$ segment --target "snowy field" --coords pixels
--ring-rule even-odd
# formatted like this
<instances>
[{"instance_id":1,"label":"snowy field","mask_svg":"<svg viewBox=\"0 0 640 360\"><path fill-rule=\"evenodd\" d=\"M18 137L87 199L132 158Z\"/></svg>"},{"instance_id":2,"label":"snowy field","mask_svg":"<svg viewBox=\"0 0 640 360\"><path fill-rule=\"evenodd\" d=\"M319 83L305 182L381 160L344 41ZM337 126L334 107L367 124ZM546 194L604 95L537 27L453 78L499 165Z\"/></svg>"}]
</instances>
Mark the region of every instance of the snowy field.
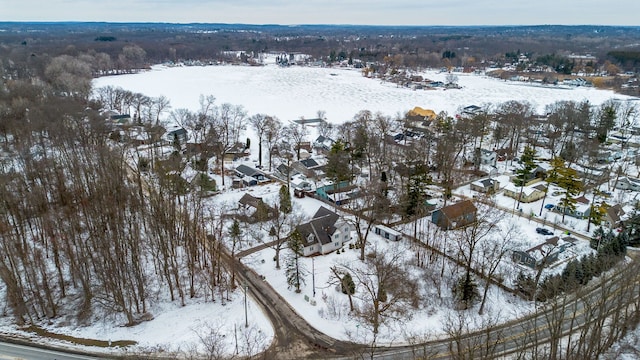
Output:
<instances>
[{"instance_id":1,"label":"snowy field","mask_svg":"<svg viewBox=\"0 0 640 360\"><path fill-rule=\"evenodd\" d=\"M215 95L218 104L225 103L244 106L249 115L260 113L276 116L284 121L305 118L316 118L319 110L325 111L328 122L342 123L353 118L361 109L393 116L399 113L403 114L416 106L431 109L438 113L445 110L449 115L457 114L460 108L471 105L497 104L511 100L530 101L539 113L543 112L545 106L559 100L588 101L596 105L612 98L621 99L629 98L609 91L581 87L569 89L538 87L471 74L457 74L462 89L413 90L406 88L399 88L395 84L363 77L360 71L355 69L333 68L291 67L285 68L274 65L259 67L222 65L218 66L167 67L155 65L152 70L137 74L105 77L94 80L94 87L115 86L154 97L165 96L170 100L173 109L182 108L197 110L200 95ZM446 81L446 74L428 70L422 76L434 81Z\"/></svg>"}]
</instances>

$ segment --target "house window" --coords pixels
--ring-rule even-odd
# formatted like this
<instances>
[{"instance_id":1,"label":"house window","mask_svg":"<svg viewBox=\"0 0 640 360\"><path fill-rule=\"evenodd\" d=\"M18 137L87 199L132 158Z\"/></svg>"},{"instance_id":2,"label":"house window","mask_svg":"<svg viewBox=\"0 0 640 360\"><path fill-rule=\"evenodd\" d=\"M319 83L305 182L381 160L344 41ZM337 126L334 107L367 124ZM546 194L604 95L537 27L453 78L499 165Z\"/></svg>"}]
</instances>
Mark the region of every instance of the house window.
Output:
<instances>
[{"instance_id":1,"label":"house window","mask_svg":"<svg viewBox=\"0 0 640 360\"><path fill-rule=\"evenodd\" d=\"M311 246L310 249L310 251L314 251L314 246Z\"/></svg>"},{"instance_id":2,"label":"house window","mask_svg":"<svg viewBox=\"0 0 640 360\"><path fill-rule=\"evenodd\" d=\"M334 237L335 239L339 239L339 233L337 234L335 234Z\"/></svg>"},{"instance_id":3,"label":"house window","mask_svg":"<svg viewBox=\"0 0 640 360\"><path fill-rule=\"evenodd\" d=\"M338 247L339 246L339 242L335 242L334 245L334 246Z\"/></svg>"}]
</instances>

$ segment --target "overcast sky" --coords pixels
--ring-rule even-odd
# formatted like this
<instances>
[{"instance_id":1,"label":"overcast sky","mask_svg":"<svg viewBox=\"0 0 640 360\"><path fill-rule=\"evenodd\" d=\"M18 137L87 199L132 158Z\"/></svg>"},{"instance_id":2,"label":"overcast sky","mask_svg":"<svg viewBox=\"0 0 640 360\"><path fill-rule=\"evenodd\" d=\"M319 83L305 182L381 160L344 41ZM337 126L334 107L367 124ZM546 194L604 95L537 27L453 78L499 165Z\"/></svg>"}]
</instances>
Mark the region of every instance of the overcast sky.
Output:
<instances>
[{"instance_id":1,"label":"overcast sky","mask_svg":"<svg viewBox=\"0 0 640 360\"><path fill-rule=\"evenodd\" d=\"M602 0L380 0L0 0L0 21L105 21L110 22L235 23L258 24L357 24L380 25L528 25L532 24L595 25L640 25L640 0L620 0L607 2Z\"/></svg>"}]
</instances>

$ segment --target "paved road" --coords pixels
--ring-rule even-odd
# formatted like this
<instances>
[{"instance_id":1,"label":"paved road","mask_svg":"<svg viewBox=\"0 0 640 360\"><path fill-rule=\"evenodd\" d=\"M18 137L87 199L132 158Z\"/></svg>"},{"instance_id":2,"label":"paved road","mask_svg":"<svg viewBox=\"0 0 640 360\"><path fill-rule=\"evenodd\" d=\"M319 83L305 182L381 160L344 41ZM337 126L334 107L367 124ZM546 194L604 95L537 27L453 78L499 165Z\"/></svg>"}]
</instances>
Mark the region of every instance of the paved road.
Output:
<instances>
[{"instance_id":1,"label":"paved road","mask_svg":"<svg viewBox=\"0 0 640 360\"><path fill-rule=\"evenodd\" d=\"M244 265L237 259L232 259L228 253L223 253L222 259L230 266L235 261L236 275L239 284L248 284L249 295L259 304L272 323L275 333L274 342L267 351L266 358L289 359L314 358L322 359L336 356L352 354L365 347L358 344L338 340L331 337L314 328L305 320L265 281L254 271Z\"/></svg>"},{"instance_id":2,"label":"paved road","mask_svg":"<svg viewBox=\"0 0 640 360\"><path fill-rule=\"evenodd\" d=\"M617 273L604 277L590 286L588 290L578 296L571 295L557 300L541 308L534 314L497 326L459 337L392 349L385 351L379 349L374 359L384 360L423 359L477 358L498 359L519 352L524 348L530 348L536 345L546 344L578 331L585 326L598 320L598 314L611 315L618 311L621 304L635 301L640 287L639 273L632 274L636 281L629 287L628 271L637 271L637 269L625 269ZM612 286L602 286L603 283Z\"/></svg>"},{"instance_id":3,"label":"paved road","mask_svg":"<svg viewBox=\"0 0 640 360\"><path fill-rule=\"evenodd\" d=\"M266 358L291 359L311 358L342 359L367 358L383 360L447 359L456 358L501 358L512 353L521 351L523 347L548 343L560 335L565 336L580 329L588 322L593 321L590 305L600 302L605 302L604 312L610 314L618 309L620 298L633 299L640 289L639 280L632 286L628 286L628 278L625 270L594 282L581 296L568 296L564 303L548 305L540 308L538 312L497 326L452 338L438 340L407 346L367 348L367 347L333 339L313 328L303 319L264 281L255 273L238 262L236 265L239 270L238 277L249 285L250 293L263 308L273 322L276 331L275 342L269 350ZM598 285L604 282L613 286L606 288ZM227 254L226 261L232 261Z\"/></svg>"},{"instance_id":4,"label":"paved road","mask_svg":"<svg viewBox=\"0 0 640 360\"><path fill-rule=\"evenodd\" d=\"M89 356L57 351L41 348L11 343L0 342L0 360L16 360L20 359L29 360L95 360L99 358Z\"/></svg>"}]
</instances>

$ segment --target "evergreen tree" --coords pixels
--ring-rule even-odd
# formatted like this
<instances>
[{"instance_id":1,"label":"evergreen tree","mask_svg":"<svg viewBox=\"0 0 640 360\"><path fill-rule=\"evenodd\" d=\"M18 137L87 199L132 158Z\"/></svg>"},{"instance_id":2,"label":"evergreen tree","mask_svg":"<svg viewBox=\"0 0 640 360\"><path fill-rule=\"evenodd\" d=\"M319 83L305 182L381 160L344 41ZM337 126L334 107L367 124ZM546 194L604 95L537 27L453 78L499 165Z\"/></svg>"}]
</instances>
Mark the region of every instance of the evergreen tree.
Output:
<instances>
[{"instance_id":1,"label":"evergreen tree","mask_svg":"<svg viewBox=\"0 0 640 360\"><path fill-rule=\"evenodd\" d=\"M432 180L424 166L417 166L412 171L412 173L407 183L407 192L405 204L405 216L409 218L419 214L423 208L426 195L424 190L426 186L432 183Z\"/></svg>"},{"instance_id":2,"label":"evergreen tree","mask_svg":"<svg viewBox=\"0 0 640 360\"><path fill-rule=\"evenodd\" d=\"M289 288L294 287L296 292L299 293L301 292L300 286L305 284L305 277L308 273L303 263L299 261L303 251L303 240L301 235L297 229L291 234L288 244L291 253L286 260L286 277Z\"/></svg>"},{"instance_id":3,"label":"evergreen tree","mask_svg":"<svg viewBox=\"0 0 640 360\"><path fill-rule=\"evenodd\" d=\"M517 277L515 281L515 287L517 291L527 299L531 299L534 294L536 290L536 286L534 278L530 275L520 272Z\"/></svg>"},{"instance_id":4,"label":"evergreen tree","mask_svg":"<svg viewBox=\"0 0 640 360\"><path fill-rule=\"evenodd\" d=\"M576 170L568 167L563 159L559 157L555 157L551 162L552 169L550 178L548 178L549 182L553 182L563 189L562 193L562 197L558 203L558 205L562 211L562 221L564 222L566 213L575 211L576 207L576 201L574 197L579 194L583 187L582 183L578 177Z\"/></svg>"},{"instance_id":5,"label":"evergreen tree","mask_svg":"<svg viewBox=\"0 0 640 360\"><path fill-rule=\"evenodd\" d=\"M601 204L591 205L588 221L587 231L589 231L591 223L598 225L602 222L607 213L609 205L603 202Z\"/></svg>"},{"instance_id":6,"label":"evergreen tree","mask_svg":"<svg viewBox=\"0 0 640 360\"><path fill-rule=\"evenodd\" d=\"M351 295L355 294L355 283L350 273L345 273L341 280L341 290L343 294Z\"/></svg>"},{"instance_id":7,"label":"evergreen tree","mask_svg":"<svg viewBox=\"0 0 640 360\"><path fill-rule=\"evenodd\" d=\"M172 141L172 145L174 149L174 153L180 153L182 146L177 134L175 132L173 135Z\"/></svg>"},{"instance_id":8,"label":"evergreen tree","mask_svg":"<svg viewBox=\"0 0 640 360\"><path fill-rule=\"evenodd\" d=\"M598 140L601 144L605 142L607 138L608 133L615 125L617 116L615 104L611 100L601 105L598 119L597 128L597 136Z\"/></svg>"},{"instance_id":9,"label":"evergreen tree","mask_svg":"<svg viewBox=\"0 0 640 360\"><path fill-rule=\"evenodd\" d=\"M349 155L350 147L341 140L337 140L332 146L328 155L327 156L327 163L325 169L326 174L334 183L336 185L343 181L349 180L351 179L350 160L350 153Z\"/></svg>"},{"instance_id":10,"label":"evergreen tree","mask_svg":"<svg viewBox=\"0 0 640 360\"><path fill-rule=\"evenodd\" d=\"M520 187L520 192L517 200L518 208L519 206L525 184L530 180L533 171L537 166L535 162L536 151L531 147L527 145L524 149L523 153L520 158L522 167L516 171L517 176L514 180L515 184Z\"/></svg>"},{"instance_id":11,"label":"evergreen tree","mask_svg":"<svg viewBox=\"0 0 640 360\"><path fill-rule=\"evenodd\" d=\"M533 171L537 166L535 161L536 153L535 149L527 145L524 149L523 153L520 158L521 163L522 167L516 171L517 175L513 182L518 186L524 186L531 176Z\"/></svg>"},{"instance_id":12,"label":"evergreen tree","mask_svg":"<svg viewBox=\"0 0 640 360\"><path fill-rule=\"evenodd\" d=\"M453 290L454 295L459 302L463 309L469 309L474 301L478 300L480 296L475 279L468 273L461 277L456 284L456 286Z\"/></svg>"},{"instance_id":13,"label":"evergreen tree","mask_svg":"<svg viewBox=\"0 0 640 360\"><path fill-rule=\"evenodd\" d=\"M286 185L282 185L279 191L279 199L280 211L287 214L291 213L292 209L292 203L290 191Z\"/></svg>"}]
</instances>

